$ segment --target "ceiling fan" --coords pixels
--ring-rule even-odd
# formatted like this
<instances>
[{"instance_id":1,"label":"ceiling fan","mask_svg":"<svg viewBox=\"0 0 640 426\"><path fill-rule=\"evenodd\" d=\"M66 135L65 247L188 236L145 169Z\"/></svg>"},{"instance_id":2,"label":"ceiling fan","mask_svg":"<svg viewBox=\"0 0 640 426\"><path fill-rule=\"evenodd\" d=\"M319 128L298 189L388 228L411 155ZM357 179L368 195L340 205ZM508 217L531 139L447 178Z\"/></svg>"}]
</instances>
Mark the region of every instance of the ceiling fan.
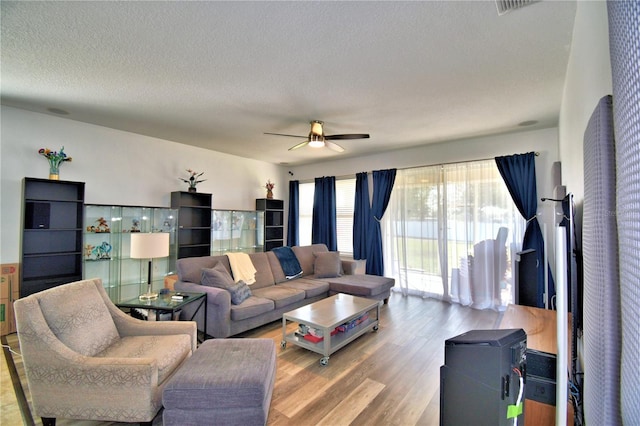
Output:
<instances>
[{"instance_id":1,"label":"ceiling fan","mask_svg":"<svg viewBox=\"0 0 640 426\"><path fill-rule=\"evenodd\" d=\"M307 145L314 148L326 147L337 152L343 152L345 148L331 141L332 140L360 139L365 139L371 136L368 134L350 134L328 135L324 135L323 125L323 121L314 120L310 122L311 128L306 141L300 143L289 148L289 151L297 149ZM294 135L264 132L265 134L291 137L304 138L305 136Z\"/></svg>"}]
</instances>

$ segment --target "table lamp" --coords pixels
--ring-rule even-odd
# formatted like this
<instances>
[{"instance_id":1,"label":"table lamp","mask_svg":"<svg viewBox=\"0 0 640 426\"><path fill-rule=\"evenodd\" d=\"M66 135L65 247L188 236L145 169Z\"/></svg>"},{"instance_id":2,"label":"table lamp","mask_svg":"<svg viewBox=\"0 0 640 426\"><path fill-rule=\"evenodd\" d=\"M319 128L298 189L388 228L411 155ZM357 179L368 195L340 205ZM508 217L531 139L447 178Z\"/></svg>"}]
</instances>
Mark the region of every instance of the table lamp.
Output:
<instances>
[{"instance_id":1,"label":"table lamp","mask_svg":"<svg viewBox=\"0 0 640 426\"><path fill-rule=\"evenodd\" d=\"M150 300L158 297L157 293L152 292L152 259L166 257L169 255L169 233L131 233L131 240L130 257L134 259L149 259L147 284L148 284L147 292L138 297L142 300Z\"/></svg>"}]
</instances>

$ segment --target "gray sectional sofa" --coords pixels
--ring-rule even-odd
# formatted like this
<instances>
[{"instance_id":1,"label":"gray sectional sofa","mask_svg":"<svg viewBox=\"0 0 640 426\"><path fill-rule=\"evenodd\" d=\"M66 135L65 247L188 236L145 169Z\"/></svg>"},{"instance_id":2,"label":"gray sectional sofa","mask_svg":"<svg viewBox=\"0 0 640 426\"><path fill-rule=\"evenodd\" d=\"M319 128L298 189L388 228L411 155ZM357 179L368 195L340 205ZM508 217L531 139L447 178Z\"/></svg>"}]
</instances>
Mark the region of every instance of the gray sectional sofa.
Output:
<instances>
[{"instance_id":1,"label":"gray sectional sofa","mask_svg":"<svg viewBox=\"0 0 640 426\"><path fill-rule=\"evenodd\" d=\"M248 254L256 270L255 283L249 285L251 296L237 304L232 303L231 293L227 289L202 284L203 269L219 268L221 263L230 275L233 273L227 255L186 258L177 260L177 271L178 279L173 285L175 291L207 292L207 314L205 320L203 312L198 312L195 318L199 325L199 329L203 330L203 321L207 320L207 334L216 338L229 337L282 318L283 313L322 299L339 292L375 299L386 302L395 283L393 278L361 274L355 274L357 262L347 260L340 260L338 252L329 252L325 244L315 244L307 246L296 246L291 248L302 269L302 274L292 279L287 279L279 260L273 252L264 252ZM190 318L195 308L188 305L182 315Z\"/></svg>"}]
</instances>

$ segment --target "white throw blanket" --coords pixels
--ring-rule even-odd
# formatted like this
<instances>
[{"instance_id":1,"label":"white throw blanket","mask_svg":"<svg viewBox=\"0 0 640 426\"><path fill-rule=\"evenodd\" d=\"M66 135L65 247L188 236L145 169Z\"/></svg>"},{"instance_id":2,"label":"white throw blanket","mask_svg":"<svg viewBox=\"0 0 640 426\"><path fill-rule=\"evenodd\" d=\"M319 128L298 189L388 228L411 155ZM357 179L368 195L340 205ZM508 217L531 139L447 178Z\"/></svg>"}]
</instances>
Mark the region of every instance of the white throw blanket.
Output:
<instances>
[{"instance_id":1,"label":"white throw blanket","mask_svg":"<svg viewBox=\"0 0 640 426\"><path fill-rule=\"evenodd\" d=\"M225 254L228 257L235 282L242 280L249 285L255 283L255 275L257 271L254 266L248 254L246 253L230 252Z\"/></svg>"}]
</instances>

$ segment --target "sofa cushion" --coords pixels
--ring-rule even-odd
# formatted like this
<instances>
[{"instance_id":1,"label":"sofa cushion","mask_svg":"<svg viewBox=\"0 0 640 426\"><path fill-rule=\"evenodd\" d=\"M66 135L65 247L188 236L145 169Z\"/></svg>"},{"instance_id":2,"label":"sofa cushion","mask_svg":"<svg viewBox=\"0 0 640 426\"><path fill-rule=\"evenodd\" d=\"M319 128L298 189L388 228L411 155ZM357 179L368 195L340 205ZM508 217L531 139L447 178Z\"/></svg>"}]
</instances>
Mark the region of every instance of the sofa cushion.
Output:
<instances>
[{"instance_id":1,"label":"sofa cushion","mask_svg":"<svg viewBox=\"0 0 640 426\"><path fill-rule=\"evenodd\" d=\"M342 263L340 257L340 253L336 251L329 252L322 252L314 253L315 258L314 267L314 276L318 278L333 278L341 276L341 267Z\"/></svg>"},{"instance_id":2,"label":"sofa cushion","mask_svg":"<svg viewBox=\"0 0 640 426\"><path fill-rule=\"evenodd\" d=\"M273 276L274 276L274 280L276 284L282 282L287 281L283 270L281 266L280 262L273 252L274 251L268 251L266 253Z\"/></svg>"},{"instance_id":3,"label":"sofa cushion","mask_svg":"<svg viewBox=\"0 0 640 426\"><path fill-rule=\"evenodd\" d=\"M200 283L203 268L212 268L216 263L221 262L229 272L231 270L230 267L227 256L203 256L201 257L191 257L179 259L175 262L179 280L187 282Z\"/></svg>"},{"instance_id":4,"label":"sofa cushion","mask_svg":"<svg viewBox=\"0 0 640 426\"><path fill-rule=\"evenodd\" d=\"M265 252L261 252L248 254L254 266L257 271L255 275L255 282L251 286L252 289L255 289L274 285L275 281L272 273L269 261Z\"/></svg>"},{"instance_id":5,"label":"sofa cushion","mask_svg":"<svg viewBox=\"0 0 640 426\"><path fill-rule=\"evenodd\" d=\"M191 337L185 333L181 335L163 335L129 336L121 339L113 345L97 355L97 357L132 358L147 358L154 359L158 368L158 384L163 383L191 353Z\"/></svg>"},{"instance_id":6,"label":"sofa cushion","mask_svg":"<svg viewBox=\"0 0 640 426\"><path fill-rule=\"evenodd\" d=\"M287 287L305 291L305 298L311 298L322 295L328 295L329 287L329 282L302 277L297 279L284 282L276 285L286 287Z\"/></svg>"},{"instance_id":7,"label":"sofa cushion","mask_svg":"<svg viewBox=\"0 0 640 426\"><path fill-rule=\"evenodd\" d=\"M305 291L297 289L285 287L280 285L276 286L273 286L255 290L254 294L259 297L267 299L273 300L276 309L280 308L305 299Z\"/></svg>"},{"instance_id":8,"label":"sofa cushion","mask_svg":"<svg viewBox=\"0 0 640 426\"><path fill-rule=\"evenodd\" d=\"M251 296L251 291L246 283L241 280L236 283L222 264L219 262L212 268L206 268L202 269L202 273L201 284L207 286L221 288L227 290L231 296L231 303L238 305Z\"/></svg>"},{"instance_id":9,"label":"sofa cushion","mask_svg":"<svg viewBox=\"0 0 640 426\"><path fill-rule=\"evenodd\" d=\"M94 356L118 341L120 337L112 317L108 310L104 300L92 280L87 280L86 285L62 286L49 290L49 296L39 299L41 311L49 326L59 340L73 350L85 356Z\"/></svg>"},{"instance_id":10,"label":"sofa cushion","mask_svg":"<svg viewBox=\"0 0 640 426\"><path fill-rule=\"evenodd\" d=\"M230 314L231 321L238 321L257 316L273 310L275 309L275 304L273 300L254 296L251 296L239 305L231 305Z\"/></svg>"},{"instance_id":11,"label":"sofa cushion","mask_svg":"<svg viewBox=\"0 0 640 426\"><path fill-rule=\"evenodd\" d=\"M303 270L303 276L310 275L314 274L314 269L315 257L314 253L325 252L329 250L325 244L313 244L306 246L293 246L292 249L296 255L301 266Z\"/></svg>"}]
</instances>

